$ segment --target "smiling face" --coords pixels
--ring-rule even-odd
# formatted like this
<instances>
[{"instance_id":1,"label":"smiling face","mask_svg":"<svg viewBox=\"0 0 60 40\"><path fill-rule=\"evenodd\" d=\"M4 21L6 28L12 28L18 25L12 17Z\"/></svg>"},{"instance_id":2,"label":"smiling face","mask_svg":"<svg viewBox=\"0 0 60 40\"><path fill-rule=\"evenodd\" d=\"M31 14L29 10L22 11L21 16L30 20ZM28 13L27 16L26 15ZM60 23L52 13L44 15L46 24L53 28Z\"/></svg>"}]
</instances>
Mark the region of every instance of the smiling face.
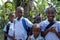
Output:
<instances>
[{"instance_id":1,"label":"smiling face","mask_svg":"<svg viewBox=\"0 0 60 40\"><path fill-rule=\"evenodd\" d=\"M17 7L16 14L17 17L20 18L23 16L24 12L24 11L23 7Z\"/></svg>"},{"instance_id":2,"label":"smiling face","mask_svg":"<svg viewBox=\"0 0 60 40\"><path fill-rule=\"evenodd\" d=\"M49 21L53 21L55 16L56 15L55 10L52 6L51 8L48 8L46 12L46 15Z\"/></svg>"}]
</instances>

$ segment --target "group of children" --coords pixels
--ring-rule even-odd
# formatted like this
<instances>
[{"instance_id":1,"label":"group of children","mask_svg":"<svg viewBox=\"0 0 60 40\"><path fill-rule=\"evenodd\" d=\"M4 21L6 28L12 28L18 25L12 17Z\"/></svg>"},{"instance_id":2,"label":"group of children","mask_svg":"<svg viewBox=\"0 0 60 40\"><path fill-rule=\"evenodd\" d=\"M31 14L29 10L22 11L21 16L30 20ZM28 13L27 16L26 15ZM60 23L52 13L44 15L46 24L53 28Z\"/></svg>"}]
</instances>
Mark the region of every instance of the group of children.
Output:
<instances>
[{"instance_id":1,"label":"group of children","mask_svg":"<svg viewBox=\"0 0 60 40\"><path fill-rule=\"evenodd\" d=\"M41 22L41 19L40 14L36 17L35 18L34 24L31 23L27 18L23 17L24 13L24 9L20 6L18 8L17 6L16 13L17 18L15 20L15 14L11 13L10 15L9 13L9 21L5 27L4 28L4 36L5 36L4 40L60 40L60 23L59 23L54 20L55 14L56 16L55 10L56 12L55 8L51 7L47 8L46 13L46 15L48 19L44 21ZM26 29L28 28L28 27L32 29L30 30L32 34L28 36L27 33Z\"/></svg>"}]
</instances>

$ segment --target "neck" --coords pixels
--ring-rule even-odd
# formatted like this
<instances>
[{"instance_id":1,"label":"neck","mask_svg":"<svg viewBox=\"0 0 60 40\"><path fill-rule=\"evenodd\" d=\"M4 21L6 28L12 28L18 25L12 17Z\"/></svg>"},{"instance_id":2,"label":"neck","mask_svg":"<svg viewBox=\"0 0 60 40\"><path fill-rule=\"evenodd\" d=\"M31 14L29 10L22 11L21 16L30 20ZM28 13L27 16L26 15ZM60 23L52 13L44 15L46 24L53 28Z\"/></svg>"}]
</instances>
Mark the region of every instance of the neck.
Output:
<instances>
[{"instance_id":1,"label":"neck","mask_svg":"<svg viewBox=\"0 0 60 40\"><path fill-rule=\"evenodd\" d=\"M20 17L18 17L17 20L20 20L22 16Z\"/></svg>"},{"instance_id":2,"label":"neck","mask_svg":"<svg viewBox=\"0 0 60 40\"><path fill-rule=\"evenodd\" d=\"M53 22L55 20L48 20L49 22Z\"/></svg>"},{"instance_id":3,"label":"neck","mask_svg":"<svg viewBox=\"0 0 60 40\"><path fill-rule=\"evenodd\" d=\"M13 23L13 21L10 22Z\"/></svg>"},{"instance_id":4,"label":"neck","mask_svg":"<svg viewBox=\"0 0 60 40\"><path fill-rule=\"evenodd\" d=\"M16 19L19 20L20 20L20 18Z\"/></svg>"}]
</instances>

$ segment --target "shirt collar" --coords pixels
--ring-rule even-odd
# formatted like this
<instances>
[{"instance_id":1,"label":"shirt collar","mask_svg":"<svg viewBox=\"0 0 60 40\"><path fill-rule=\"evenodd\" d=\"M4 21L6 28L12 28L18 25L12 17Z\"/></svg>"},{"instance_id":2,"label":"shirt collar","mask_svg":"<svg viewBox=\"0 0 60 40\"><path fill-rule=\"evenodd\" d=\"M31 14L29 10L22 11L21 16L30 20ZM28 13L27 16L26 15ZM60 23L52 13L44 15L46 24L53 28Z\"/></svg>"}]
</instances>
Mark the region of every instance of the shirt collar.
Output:
<instances>
[{"instance_id":1,"label":"shirt collar","mask_svg":"<svg viewBox=\"0 0 60 40\"><path fill-rule=\"evenodd\" d=\"M41 37L40 33L36 39L40 38ZM35 39L34 36L35 35L32 35L34 39Z\"/></svg>"},{"instance_id":2,"label":"shirt collar","mask_svg":"<svg viewBox=\"0 0 60 40\"><path fill-rule=\"evenodd\" d=\"M46 23L48 24L51 23L47 20L49 19L46 19ZM56 22L56 20L55 18L53 22Z\"/></svg>"},{"instance_id":3,"label":"shirt collar","mask_svg":"<svg viewBox=\"0 0 60 40\"><path fill-rule=\"evenodd\" d=\"M23 19L25 17L22 16L19 20L19 21ZM18 20L18 17L17 18Z\"/></svg>"}]
</instances>

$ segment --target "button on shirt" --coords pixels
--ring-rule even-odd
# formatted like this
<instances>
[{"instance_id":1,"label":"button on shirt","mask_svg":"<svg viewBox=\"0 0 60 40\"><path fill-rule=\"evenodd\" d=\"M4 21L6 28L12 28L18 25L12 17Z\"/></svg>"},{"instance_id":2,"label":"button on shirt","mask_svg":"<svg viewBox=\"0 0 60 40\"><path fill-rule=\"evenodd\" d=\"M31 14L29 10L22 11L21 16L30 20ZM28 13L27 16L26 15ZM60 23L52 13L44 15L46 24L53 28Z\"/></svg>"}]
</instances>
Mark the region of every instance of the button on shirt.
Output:
<instances>
[{"instance_id":1,"label":"button on shirt","mask_svg":"<svg viewBox=\"0 0 60 40\"><path fill-rule=\"evenodd\" d=\"M25 19L26 23L26 24L28 27L32 27L32 23L26 18L23 17L22 16L20 20L17 20L16 18L15 23L15 39L20 40L18 39L26 40L27 36L27 33L23 26L22 21L23 18Z\"/></svg>"},{"instance_id":2,"label":"button on shirt","mask_svg":"<svg viewBox=\"0 0 60 40\"><path fill-rule=\"evenodd\" d=\"M8 35L13 36L15 35L13 35L14 33L14 23L8 22L9 25L10 23L9 32L8 30ZM4 31L6 32L7 31L6 28L8 26L5 26L3 30ZM7 37L8 40L13 40L11 38Z\"/></svg>"},{"instance_id":3,"label":"button on shirt","mask_svg":"<svg viewBox=\"0 0 60 40\"><path fill-rule=\"evenodd\" d=\"M60 40L56 34L52 32L48 32L46 36L45 37L46 40ZM41 31L45 31L45 29L47 26L48 24L49 26L49 22L50 21L46 20L40 23L41 29ZM60 32L60 23L57 22L57 21L51 26L54 27L55 27L57 32Z\"/></svg>"}]
</instances>

